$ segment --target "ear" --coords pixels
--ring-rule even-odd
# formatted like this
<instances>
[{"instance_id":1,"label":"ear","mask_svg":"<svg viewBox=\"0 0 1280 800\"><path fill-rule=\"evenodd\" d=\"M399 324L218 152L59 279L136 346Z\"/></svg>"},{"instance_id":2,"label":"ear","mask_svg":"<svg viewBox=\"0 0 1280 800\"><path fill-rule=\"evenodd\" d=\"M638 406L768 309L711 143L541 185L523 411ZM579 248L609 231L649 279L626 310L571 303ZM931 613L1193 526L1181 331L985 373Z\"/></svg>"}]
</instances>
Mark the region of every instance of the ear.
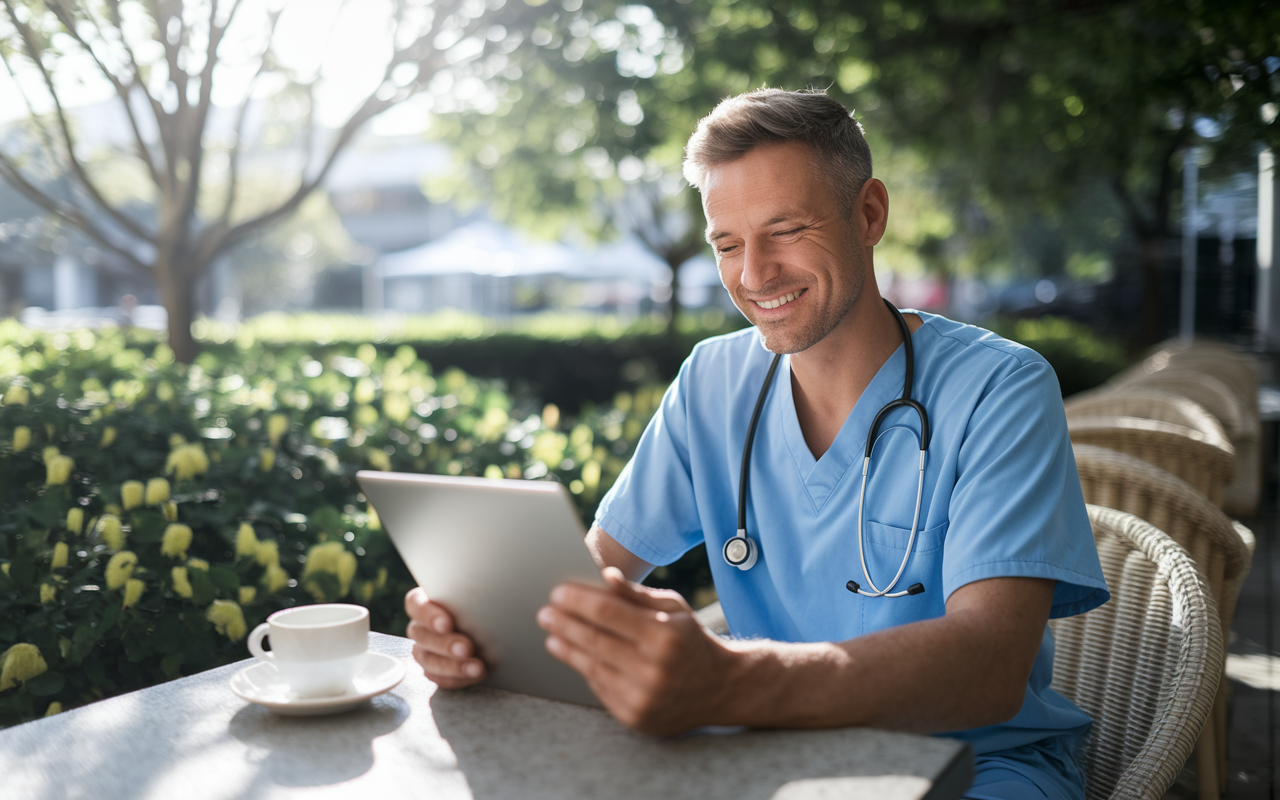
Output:
<instances>
[{"instance_id":1,"label":"ear","mask_svg":"<svg viewBox=\"0 0 1280 800\"><path fill-rule=\"evenodd\" d=\"M865 182L854 204L852 221L860 234L861 244L869 247L878 244L886 230L889 205L887 189L881 180L871 178Z\"/></svg>"}]
</instances>

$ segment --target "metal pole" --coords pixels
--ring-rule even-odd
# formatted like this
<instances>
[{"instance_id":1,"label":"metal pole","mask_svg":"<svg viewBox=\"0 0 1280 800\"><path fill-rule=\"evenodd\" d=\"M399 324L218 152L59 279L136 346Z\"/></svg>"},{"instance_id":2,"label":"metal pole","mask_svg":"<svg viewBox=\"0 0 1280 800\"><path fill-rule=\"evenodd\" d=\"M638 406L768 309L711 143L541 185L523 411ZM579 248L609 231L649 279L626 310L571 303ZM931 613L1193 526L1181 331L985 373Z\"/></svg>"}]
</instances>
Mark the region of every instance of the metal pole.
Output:
<instances>
[{"instance_id":1,"label":"metal pole","mask_svg":"<svg viewBox=\"0 0 1280 800\"><path fill-rule=\"evenodd\" d=\"M1256 341L1259 347L1265 348L1272 337L1273 281L1273 268L1275 233L1275 155L1270 149L1263 149L1259 155L1258 190L1257 247L1256 320L1255 327Z\"/></svg>"},{"instance_id":2,"label":"metal pole","mask_svg":"<svg viewBox=\"0 0 1280 800\"><path fill-rule=\"evenodd\" d=\"M1182 237L1182 276L1180 322L1180 335L1183 340L1190 341L1194 336L1195 326L1197 254L1198 178L1199 147L1191 147L1183 152L1183 214Z\"/></svg>"}]
</instances>

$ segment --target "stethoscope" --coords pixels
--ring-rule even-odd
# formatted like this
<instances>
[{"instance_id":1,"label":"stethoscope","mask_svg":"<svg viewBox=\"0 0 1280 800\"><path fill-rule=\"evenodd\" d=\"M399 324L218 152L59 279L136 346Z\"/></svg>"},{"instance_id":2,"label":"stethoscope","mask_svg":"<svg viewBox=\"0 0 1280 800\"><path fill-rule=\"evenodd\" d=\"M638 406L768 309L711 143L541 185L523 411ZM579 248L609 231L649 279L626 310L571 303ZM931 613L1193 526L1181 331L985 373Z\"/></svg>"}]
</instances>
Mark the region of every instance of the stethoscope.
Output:
<instances>
[{"instance_id":1,"label":"stethoscope","mask_svg":"<svg viewBox=\"0 0 1280 800\"><path fill-rule=\"evenodd\" d=\"M866 591L852 579L845 585L849 591L867 597L899 597L924 593L922 583L914 583L905 590L892 592L904 573L914 548L921 507L925 460L929 439L929 425L926 410L911 398L913 378L913 348L910 331L903 316L893 304L885 300L886 305L896 318L904 340L905 374L902 397L889 402L879 410L870 428L865 447L858 515L858 546L861 565L866 584L872 591ZM909 407L917 413L920 421L920 453L917 492L912 526L905 554L896 575L884 589L878 589L870 576L864 555L863 534L863 516L867 477L872 451L880 425L889 413L900 407ZM771 363L758 397L748 428L741 465L737 533L725 543L722 552L726 563L744 571L751 569L758 560L759 547L748 535L746 528L746 501L750 456L762 409L781 357L778 353Z\"/></svg>"}]
</instances>

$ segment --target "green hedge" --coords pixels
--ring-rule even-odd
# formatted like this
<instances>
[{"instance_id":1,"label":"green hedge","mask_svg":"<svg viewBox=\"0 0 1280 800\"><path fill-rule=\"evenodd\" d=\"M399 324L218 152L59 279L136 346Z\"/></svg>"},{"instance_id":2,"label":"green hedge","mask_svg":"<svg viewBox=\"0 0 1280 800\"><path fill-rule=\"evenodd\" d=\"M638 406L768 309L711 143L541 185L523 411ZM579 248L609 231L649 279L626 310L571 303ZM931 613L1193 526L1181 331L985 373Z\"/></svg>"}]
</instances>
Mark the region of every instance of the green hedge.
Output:
<instances>
[{"instance_id":1,"label":"green hedge","mask_svg":"<svg viewBox=\"0 0 1280 800\"><path fill-rule=\"evenodd\" d=\"M586 521L631 454L633 444L662 396L663 386L643 387L571 417L527 394L508 394L498 381L473 379L455 368L436 372L409 347L329 347L321 358L257 344L225 354L206 352L190 368L175 364L168 348L137 332L35 334L7 321L0 331L0 611L0 725L15 722L244 658L244 633L277 609L302 603L343 599L368 605L375 630L403 633L402 601L412 581L358 490L353 474L363 468L435 473L556 479L569 486Z\"/></svg>"}]
</instances>

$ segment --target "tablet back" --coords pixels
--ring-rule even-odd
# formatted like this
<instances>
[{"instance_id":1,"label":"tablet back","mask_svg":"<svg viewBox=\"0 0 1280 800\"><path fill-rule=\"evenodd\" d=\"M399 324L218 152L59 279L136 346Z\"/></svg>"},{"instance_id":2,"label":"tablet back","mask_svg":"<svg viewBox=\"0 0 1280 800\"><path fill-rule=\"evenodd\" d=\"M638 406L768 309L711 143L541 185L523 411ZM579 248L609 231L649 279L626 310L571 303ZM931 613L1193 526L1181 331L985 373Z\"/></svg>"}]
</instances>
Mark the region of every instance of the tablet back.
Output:
<instances>
[{"instance_id":1,"label":"tablet back","mask_svg":"<svg viewBox=\"0 0 1280 800\"><path fill-rule=\"evenodd\" d=\"M580 675L545 651L545 634L534 619L555 584L566 580L601 586L601 576L584 544L584 530L564 485L554 482L493 479L360 471L356 477L416 581L430 597L453 613L458 629L472 637L489 670L483 685L555 699L596 706L600 705Z\"/></svg>"}]
</instances>

